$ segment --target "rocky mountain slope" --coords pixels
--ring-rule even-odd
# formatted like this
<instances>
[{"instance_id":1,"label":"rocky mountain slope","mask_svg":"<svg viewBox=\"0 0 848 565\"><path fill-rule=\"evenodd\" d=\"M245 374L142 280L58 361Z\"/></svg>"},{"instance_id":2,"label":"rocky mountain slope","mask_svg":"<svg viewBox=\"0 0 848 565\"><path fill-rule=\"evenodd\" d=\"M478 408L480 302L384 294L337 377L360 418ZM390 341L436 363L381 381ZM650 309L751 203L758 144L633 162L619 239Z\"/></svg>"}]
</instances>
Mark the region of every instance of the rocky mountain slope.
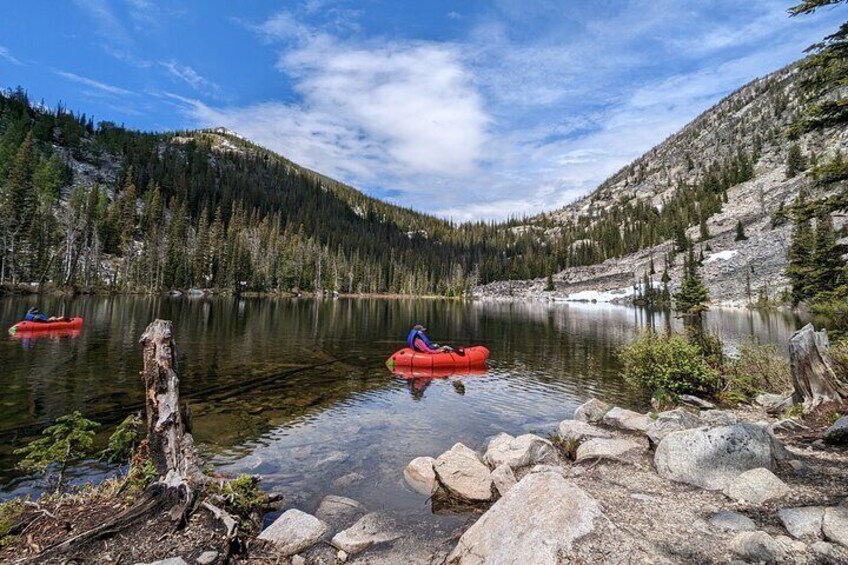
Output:
<instances>
[{"instance_id":1,"label":"rocky mountain slope","mask_svg":"<svg viewBox=\"0 0 848 565\"><path fill-rule=\"evenodd\" d=\"M835 128L789 140L784 132L797 117L803 104L798 89L800 74L795 64L744 86L607 180L592 193L566 207L530 220L526 229L538 231L540 238L555 239L559 225L598 215L630 201L643 200L658 210L674 203L674 192L681 185L696 185L712 170L740 153L753 158L753 178L728 189L726 204L706 221L710 237L702 239L700 225L690 225L685 233L706 256L701 271L714 303L746 303L762 297L778 298L788 285L784 274L791 231L790 225L773 226L773 214L783 205L791 204L803 188L816 197L826 189L816 186L804 173L789 179L786 173L787 156L792 143L797 143L808 163L816 159L829 159L848 147L848 131ZM546 292L546 279L495 282L475 289L475 295L484 298L533 298L559 300L627 301L635 293L634 283L649 271L652 258L659 278L665 255L674 244L670 241L594 266L568 268L552 276L557 290ZM669 270L673 287L680 278L683 263L679 258ZM848 217L834 214L835 229L845 229ZM736 241L736 223L742 222L747 239Z\"/></svg>"}]
</instances>

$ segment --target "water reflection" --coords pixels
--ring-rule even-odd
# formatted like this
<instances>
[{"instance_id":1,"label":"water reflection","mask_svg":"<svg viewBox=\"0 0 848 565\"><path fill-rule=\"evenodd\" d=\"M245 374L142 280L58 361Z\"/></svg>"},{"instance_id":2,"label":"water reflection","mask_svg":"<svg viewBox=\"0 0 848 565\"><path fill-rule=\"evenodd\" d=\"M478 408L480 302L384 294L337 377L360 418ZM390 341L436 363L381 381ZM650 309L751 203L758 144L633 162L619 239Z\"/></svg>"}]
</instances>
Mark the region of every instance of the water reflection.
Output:
<instances>
[{"instance_id":1,"label":"water reflection","mask_svg":"<svg viewBox=\"0 0 848 565\"><path fill-rule=\"evenodd\" d=\"M401 473L408 460L420 455L437 455L458 441L479 449L488 437L501 431L546 433L591 395L632 408L645 408L648 400L626 386L619 377L618 348L632 339L640 327L679 327L679 321L662 313L606 305L572 304L466 303L431 300L300 300L146 297L81 297L43 299L40 308L84 317L87 325L77 337L40 340L25 348L15 339L0 340L0 364L4 374L0 392L0 496L27 491L32 485L16 476L11 451L48 421L76 409L104 424L115 423L142 403L140 333L154 317L174 320L183 392L193 409L195 437L215 466L223 472L264 474L266 486L280 491L307 511L314 510L322 493L342 494L358 499L373 509L387 509L408 522L432 520L429 505L404 485ZM386 358L403 345L411 322L422 320L443 343L486 345L492 352L488 371L453 374L390 374L383 365ZM709 327L731 342L751 335L784 346L799 322L791 314L712 309L706 318ZM35 298L0 298L0 320L7 328L35 303ZM77 471L84 474L98 472L96 466Z\"/></svg>"}]
</instances>

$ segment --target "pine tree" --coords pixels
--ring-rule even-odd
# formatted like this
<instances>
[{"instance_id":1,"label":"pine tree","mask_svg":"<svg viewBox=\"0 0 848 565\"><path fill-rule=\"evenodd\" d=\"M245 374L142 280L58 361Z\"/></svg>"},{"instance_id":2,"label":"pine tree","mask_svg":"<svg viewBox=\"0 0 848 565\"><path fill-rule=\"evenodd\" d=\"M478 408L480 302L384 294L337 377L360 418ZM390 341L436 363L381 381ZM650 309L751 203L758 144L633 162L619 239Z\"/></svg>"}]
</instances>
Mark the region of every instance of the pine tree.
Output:
<instances>
[{"instance_id":1,"label":"pine tree","mask_svg":"<svg viewBox=\"0 0 848 565\"><path fill-rule=\"evenodd\" d=\"M824 293L832 291L845 282L845 262L842 258L842 252L837 242L837 236L833 226L831 214L823 213L817 219L815 233L815 249L812 261L812 269L811 278L815 286L815 294Z\"/></svg>"},{"instance_id":2,"label":"pine tree","mask_svg":"<svg viewBox=\"0 0 848 565\"><path fill-rule=\"evenodd\" d=\"M748 239L745 233L743 224L739 220L736 225L736 230L735 241L743 241Z\"/></svg>"},{"instance_id":3,"label":"pine tree","mask_svg":"<svg viewBox=\"0 0 848 565\"><path fill-rule=\"evenodd\" d=\"M550 292L555 291L556 289L553 278L553 276L550 272L547 277L546 288L545 286L545 291Z\"/></svg>"},{"instance_id":4,"label":"pine tree","mask_svg":"<svg viewBox=\"0 0 848 565\"><path fill-rule=\"evenodd\" d=\"M684 274L683 279L678 290L674 295L675 305L675 309L682 314L700 318L701 313L706 309L706 303L709 298L709 294L698 271L698 266L694 256L693 249L690 247L688 254L684 262Z\"/></svg>"},{"instance_id":5,"label":"pine tree","mask_svg":"<svg viewBox=\"0 0 848 565\"><path fill-rule=\"evenodd\" d=\"M790 146L787 154L785 174L786 179L793 178L806 169L806 161L802 153L799 145L796 143Z\"/></svg>"},{"instance_id":6,"label":"pine tree","mask_svg":"<svg viewBox=\"0 0 848 565\"><path fill-rule=\"evenodd\" d=\"M792 288L791 293L793 305L809 298L814 294L815 288L813 284L815 237L809 220L803 220L795 223L788 255L789 262L786 271Z\"/></svg>"}]
</instances>

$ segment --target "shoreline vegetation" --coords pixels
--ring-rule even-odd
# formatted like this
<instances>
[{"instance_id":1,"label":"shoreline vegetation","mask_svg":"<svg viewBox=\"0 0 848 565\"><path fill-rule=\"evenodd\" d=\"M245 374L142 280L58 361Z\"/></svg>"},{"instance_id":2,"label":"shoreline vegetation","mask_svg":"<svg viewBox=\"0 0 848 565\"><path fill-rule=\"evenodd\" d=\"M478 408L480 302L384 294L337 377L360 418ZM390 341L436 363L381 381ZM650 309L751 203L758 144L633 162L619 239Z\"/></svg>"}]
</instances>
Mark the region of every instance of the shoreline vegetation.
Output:
<instances>
[{"instance_id":1,"label":"shoreline vegetation","mask_svg":"<svg viewBox=\"0 0 848 565\"><path fill-rule=\"evenodd\" d=\"M653 391L652 411L644 415L591 398L549 436L497 434L480 453L459 443L445 454L419 457L398 472L412 489L429 497L434 511L459 511L479 516L475 523L433 542L402 541L409 535L380 513L369 512L358 502L329 492L314 515L291 505L264 531L261 518L281 497L261 492L259 477L224 478L211 474L196 457L187 414L178 409L171 417L157 412L179 402L178 378L167 351L174 347L170 322L155 321L144 334L147 418L131 415L114 431L102 455L126 470L115 478L65 491L60 477L67 465L92 456L95 424L78 413L61 418L20 452L23 469L43 474L55 491L36 500L16 499L0 505L0 562L62 563L74 558L99 562L148 562L175 557L187 563L317 563L422 561L431 563L476 564L534 552L547 558L606 564L636 554L659 562L743 560L797 563L839 563L848 557L848 506L839 505L848 475L848 404L848 343L833 344L807 326L792 336L789 362L775 355L774 347L744 343L735 359L722 357L722 343L710 342L704 357L694 333L670 334L647 331L621 350L624 380ZM526 545L540 532L553 537L550 547ZM684 551L671 548L689 535L699 539ZM178 440L162 441L171 433L154 422L170 421ZM798 513L820 526L797 525ZM649 531L632 531L647 519L652 525ZM180 456L163 456L162 451L179 447Z\"/></svg>"}]
</instances>

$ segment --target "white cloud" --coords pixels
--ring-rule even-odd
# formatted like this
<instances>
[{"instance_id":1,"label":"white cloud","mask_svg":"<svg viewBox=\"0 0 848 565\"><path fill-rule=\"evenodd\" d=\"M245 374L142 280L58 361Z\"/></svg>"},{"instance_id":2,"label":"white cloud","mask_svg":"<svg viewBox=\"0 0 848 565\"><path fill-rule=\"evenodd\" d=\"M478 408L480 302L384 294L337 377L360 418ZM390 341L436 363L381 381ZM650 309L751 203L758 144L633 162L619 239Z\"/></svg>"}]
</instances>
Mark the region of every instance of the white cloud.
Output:
<instances>
[{"instance_id":1,"label":"white cloud","mask_svg":"<svg viewBox=\"0 0 848 565\"><path fill-rule=\"evenodd\" d=\"M116 86L91 79L74 73L64 71L56 70L55 74L64 78L109 94L116 95L128 95L132 94L130 91Z\"/></svg>"},{"instance_id":2,"label":"white cloud","mask_svg":"<svg viewBox=\"0 0 848 565\"><path fill-rule=\"evenodd\" d=\"M159 65L168 71L169 75L187 84L196 91L216 91L220 89L219 85L207 79L201 75L190 66L180 64L174 60L168 61L160 61Z\"/></svg>"},{"instance_id":3,"label":"white cloud","mask_svg":"<svg viewBox=\"0 0 848 565\"><path fill-rule=\"evenodd\" d=\"M0 46L0 59L3 59L15 65L22 65L22 62L11 54L8 49L1 45Z\"/></svg>"}]
</instances>

